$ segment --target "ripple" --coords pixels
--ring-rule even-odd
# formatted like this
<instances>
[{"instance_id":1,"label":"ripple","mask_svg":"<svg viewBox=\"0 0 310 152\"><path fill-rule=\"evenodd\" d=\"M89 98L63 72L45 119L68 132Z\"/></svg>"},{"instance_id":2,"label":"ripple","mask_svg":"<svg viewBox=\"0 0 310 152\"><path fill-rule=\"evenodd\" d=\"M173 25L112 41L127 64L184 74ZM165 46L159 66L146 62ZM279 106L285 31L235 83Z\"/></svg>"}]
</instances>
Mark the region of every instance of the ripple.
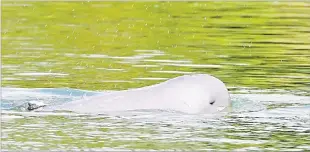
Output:
<instances>
[{"instance_id":1,"label":"ripple","mask_svg":"<svg viewBox=\"0 0 310 152\"><path fill-rule=\"evenodd\" d=\"M152 59L146 59L142 61L146 62L150 62L163 63L191 63L191 61L185 60L166 60Z\"/></svg>"},{"instance_id":2,"label":"ripple","mask_svg":"<svg viewBox=\"0 0 310 152\"><path fill-rule=\"evenodd\" d=\"M86 68L81 66L77 66L71 69L75 69L78 70L84 69Z\"/></svg>"},{"instance_id":3,"label":"ripple","mask_svg":"<svg viewBox=\"0 0 310 152\"><path fill-rule=\"evenodd\" d=\"M109 83L133 83L133 81L119 80L103 80L100 82Z\"/></svg>"},{"instance_id":4,"label":"ripple","mask_svg":"<svg viewBox=\"0 0 310 152\"><path fill-rule=\"evenodd\" d=\"M138 65L132 65L132 67L142 67L146 68L151 67L149 68L154 67L159 67L159 65L153 65L145 64L142 64Z\"/></svg>"},{"instance_id":5,"label":"ripple","mask_svg":"<svg viewBox=\"0 0 310 152\"><path fill-rule=\"evenodd\" d=\"M150 58L152 57L164 55L164 53L160 51L154 50L156 51L152 50L135 50L135 52L139 52L139 54L131 56L112 56L101 54L81 54L80 57L93 58L104 58L113 59L130 60L141 60L146 58ZM76 56L73 54L66 54L68 57L68 55L71 56ZM145 52L147 53L142 53Z\"/></svg>"},{"instance_id":6,"label":"ripple","mask_svg":"<svg viewBox=\"0 0 310 152\"><path fill-rule=\"evenodd\" d=\"M267 77L281 78L287 78L300 79L310 79L310 76L292 76L278 75L272 75Z\"/></svg>"},{"instance_id":7,"label":"ripple","mask_svg":"<svg viewBox=\"0 0 310 152\"><path fill-rule=\"evenodd\" d=\"M2 65L1 68L16 68L20 67L20 65Z\"/></svg>"},{"instance_id":8,"label":"ripple","mask_svg":"<svg viewBox=\"0 0 310 152\"><path fill-rule=\"evenodd\" d=\"M18 78L4 77L2 77L2 80L13 81L18 81L23 79Z\"/></svg>"},{"instance_id":9,"label":"ripple","mask_svg":"<svg viewBox=\"0 0 310 152\"><path fill-rule=\"evenodd\" d=\"M32 6L32 4L27 4L15 3L17 4L9 3L3 3L2 6L9 7L18 7L23 6L24 7L28 6Z\"/></svg>"},{"instance_id":10,"label":"ripple","mask_svg":"<svg viewBox=\"0 0 310 152\"><path fill-rule=\"evenodd\" d=\"M107 68L95 68L99 70L113 71L124 71L125 72L127 70L123 69L119 69Z\"/></svg>"},{"instance_id":11,"label":"ripple","mask_svg":"<svg viewBox=\"0 0 310 152\"><path fill-rule=\"evenodd\" d=\"M58 73L51 73L37 72L38 73L35 72L33 73L16 73L13 75L26 76L67 76L70 74Z\"/></svg>"},{"instance_id":12,"label":"ripple","mask_svg":"<svg viewBox=\"0 0 310 152\"><path fill-rule=\"evenodd\" d=\"M181 71L150 71L148 72L155 73L164 73L177 74L192 74L196 72Z\"/></svg>"},{"instance_id":13,"label":"ripple","mask_svg":"<svg viewBox=\"0 0 310 152\"><path fill-rule=\"evenodd\" d=\"M21 47L17 48L13 48L13 49L18 50L38 50L43 51L41 50L45 51L44 50L50 51L54 50L54 48L50 48L36 47L30 48L32 47Z\"/></svg>"},{"instance_id":14,"label":"ripple","mask_svg":"<svg viewBox=\"0 0 310 152\"><path fill-rule=\"evenodd\" d=\"M171 66L184 67L199 68L222 68L222 66L220 65L203 64L181 64L167 63L161 63L161 65Z\"/></svg>"},{"instance_id":15,"label":"ripple","mask_svg":"<svg viewBox=\"0 0 310 152\"><path fill-rule=\"evenodd\" d=\"M143 77L139 78L131 78L134 80L166 80L170 78L162 78L148 77Z\"/></svg>"},{"instance_id":16,"label":"ripple","mask_svg":"<svg viewBox=\"0 0 310 152\"><path fill-rule=\"evenodd\" d=\"M268 141L260 140L254 140L256 141L250 140L241 140L235 139L219 138L195 138L191 140L196 141L208 142L223 143L229 143L244 144L262 144L267 142Z\"/></svg>"},{"instance_id":17,"label":"ripple","mask_svg":"<svg viewBox=\"0 0 310 152\"><path fill-rule=\"evenodd\" d=\"M251 64L245 63L220 63L222 64L229 65L242 66L249 66Z\"/></svg>"},{"instance_id":18,"label":"ripple","mask_svg":"<svg viewBox=\"0 0 310 152\"><path fill-rule=\"evenodd\" d=\"M80 57L91 58L108 58L109 56L102 54L83 54L81 55L80 56ZM66 56L75 56L75 54L68 54L67 52Z\"/></svg>"}]
</instances>

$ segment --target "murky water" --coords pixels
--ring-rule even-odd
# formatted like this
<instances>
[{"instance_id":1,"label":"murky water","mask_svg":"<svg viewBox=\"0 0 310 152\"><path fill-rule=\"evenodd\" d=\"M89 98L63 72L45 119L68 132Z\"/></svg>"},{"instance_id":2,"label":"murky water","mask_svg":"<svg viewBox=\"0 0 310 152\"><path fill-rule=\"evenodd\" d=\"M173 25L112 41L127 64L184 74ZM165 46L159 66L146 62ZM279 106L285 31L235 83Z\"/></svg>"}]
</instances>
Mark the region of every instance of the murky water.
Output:
<instances>
[{"instance_id":1,"label":"murky water","mask_svg":"<svg viewBox=\"0 0 310 152\"><path fill-rule=\"evenodd\" d=\"M1 119L2 146L3 150L147 150L272 150L310 150L310 101L309 97L310 87L310 2L304 2L143 2L4 2L2 3L2 53L2 82ZM43 113L23 112L12 108L28 101L40 101L50 104L58 104L96 94L93 90L117 90L140 87L157 83L182 74L205 73L214 75L224 81L233 97L233 111L223 116L212 116L189 115L164 111L135 111L105 115L89 116L70 113ZM49 89L21 89L23 88L51 88ZM83 90L65 89L58 88L74 88Z\"/></svg>"}]
</instances>

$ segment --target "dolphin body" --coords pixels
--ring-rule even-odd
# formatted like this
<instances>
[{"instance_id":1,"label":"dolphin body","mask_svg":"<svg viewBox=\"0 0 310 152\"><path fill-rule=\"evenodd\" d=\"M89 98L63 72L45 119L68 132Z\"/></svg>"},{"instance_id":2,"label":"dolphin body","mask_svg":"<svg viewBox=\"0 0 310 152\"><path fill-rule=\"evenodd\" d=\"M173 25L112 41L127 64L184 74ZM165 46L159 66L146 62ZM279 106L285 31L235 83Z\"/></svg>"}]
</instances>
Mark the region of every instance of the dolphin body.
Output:
<instances>
[{"instance_id":1,"label":"dolphin body","mask_svg":"<svg viewBox=\"0 0 310 152\"><path fill-rule=\"evenodd\" d=\"M145 87L114 92L88 97L87 99L83 99L66 103L56 106L45 106L40 111L70 111L79 113L94 114L104 114L110 112L136 110L160 110L177 111L190 114L211 113L215 113L221 111L227 111L231 105L230 97L227 89L224 83L220 80L210 75L204 74L194 74L192 75L185 75L174 78L161 83Z\"/></svg>"}]
</instances>

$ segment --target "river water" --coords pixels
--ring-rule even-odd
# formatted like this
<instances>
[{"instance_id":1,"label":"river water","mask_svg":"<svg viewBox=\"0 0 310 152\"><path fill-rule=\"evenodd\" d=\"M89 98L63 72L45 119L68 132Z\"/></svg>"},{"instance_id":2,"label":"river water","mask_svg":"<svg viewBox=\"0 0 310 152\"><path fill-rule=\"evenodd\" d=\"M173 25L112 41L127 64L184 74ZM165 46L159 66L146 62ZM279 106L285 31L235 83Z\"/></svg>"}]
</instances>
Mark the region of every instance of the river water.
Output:
<instances>
[{"instance_id":1,"label":"river water","mask_svg":"<svg viewBox=\"0 0 310 152\"><path fill-rule=\"evenodd\" d=\"M127 111L115 113L107 115L87 115L61 112L57 113L37 112L25 112L19 109L11 110L28 101L40 101L50 105L54 105L71 101L102 93L81 90L67 89L31 89L3 88L2 111L2 149L7 150L93 150L208 150L306 150L310 150L309 144L310 140L310 98L306 96L298 96L286 94L232 94L233 105L232 106L232 112L224 115L191 115L174 112L153 110L151 111Z\"/></svg>"},{"instance_id":2,"label":"river water","mask_svg":"<svg viewBox=\"0 0 310 152\"><path fill-rule=\"evenodd\" d=\"M3 1L1 33L2 46L1 55L2 94L1 103L1 140L2 150L158 150L264 150L277 151L292 150L301 151L310 150L310 59L310 2L302 2L183 2L94 2L88 1L64 2L48 1L50 2ZM14 107L30 101L38 101L50 104L59 104L109 91L135 88L155 84L180 75L194 73L207 73L218 77L228 86L233 102L232 112L222 115L212 116L190 115L166 111L130 111L108 115L84 115L73 113L54 113L26 112Z\"/></svg>"}]
</instances>

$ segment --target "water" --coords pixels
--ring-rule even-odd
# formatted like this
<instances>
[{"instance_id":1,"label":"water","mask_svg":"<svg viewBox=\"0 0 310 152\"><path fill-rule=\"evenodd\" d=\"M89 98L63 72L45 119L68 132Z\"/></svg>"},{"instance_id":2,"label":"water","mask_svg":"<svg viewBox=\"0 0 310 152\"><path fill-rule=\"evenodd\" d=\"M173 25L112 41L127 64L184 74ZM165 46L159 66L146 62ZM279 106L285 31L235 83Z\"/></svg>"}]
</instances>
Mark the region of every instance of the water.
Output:
<instances>
[{"instance_id":1,"label":"water","mask_svg":"<svg viewBox=\"0 0 310 152\"><path fill-rule=\"evenodd\" d=\"M127 111L106 115L87 115L68 112L51 113L43 112L27 112L20 110L11 110L28 101L41 101L49 105L56 105L78 99L84 98L105 92L94 92L82 90L70 89L32 89L10 88L2 88L2 146L3 150L12 150L14 149L31 150L116 150L120 149L125 150L242 150L248 150L253 149L260 150L264 149L277 150L310 150L310 97L285 94L232 94L233 105L232 112L225 115L190 115L182 113L156 110L148 111L147 110Z\"/></svg>"},{"instance_id":2,"label":"water","mask_svg":"<svg viewBox=\"0 0 310 152\"><path fill-rule=\"evenodd\" d=\"M310 101L309 97L310 73L310 20L310 2L304 2L192 2L52 2L2 1L1 47L2 97L1 104L2 124L1 128L2 150L154 150L268 150L272 151L279 150L310 150L310 119ZM189 115L164 111L136 111L117 113L110 115L80 115L68 112L56 113L44 113L24 112L14 107L29 101L40 101L51 105L55 105L97 94L107 90L120 90L151 85L180 75L194 73L206 73L214 75L224 81L233 97L233 111L223 116L211 116Z\"/></svg>"},{"instance_id":3,"label":"water","mask_svg":"<svg viewBox=\"0 0 310 152\"><path fill-rule=\"evenodd\" d=\"M309 84L310 50L309 39L310 35L309 2L252 2L248 3L238 2L132 2L125 3L114 2L3 2L2 27L2 85L11 87L52 88L67 87L88 90L117 90L140 87L157 83L166 79L189 73L208 73L218 77L231 87L250 87L254 89L279 89L309 94Z\"/></svg>"}]
</instances>

